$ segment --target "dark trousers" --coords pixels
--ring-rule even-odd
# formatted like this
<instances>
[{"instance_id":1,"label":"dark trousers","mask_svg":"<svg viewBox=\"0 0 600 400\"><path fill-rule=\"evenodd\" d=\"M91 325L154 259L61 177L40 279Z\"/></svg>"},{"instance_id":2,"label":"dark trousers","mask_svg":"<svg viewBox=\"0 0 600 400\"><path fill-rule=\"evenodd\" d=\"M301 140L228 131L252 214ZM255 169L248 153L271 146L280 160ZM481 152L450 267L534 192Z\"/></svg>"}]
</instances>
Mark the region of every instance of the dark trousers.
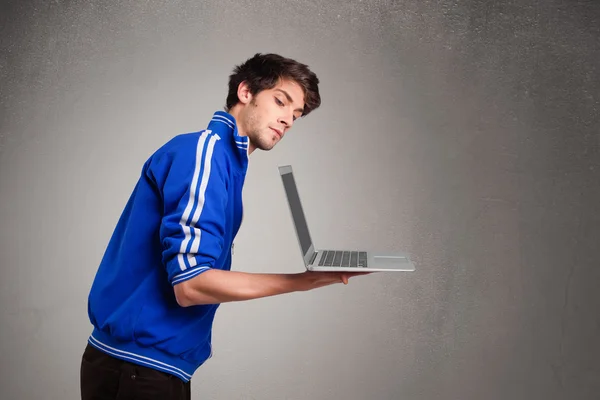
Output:
<instances>
[{"instance_id":1,"label":"dark trousers","mask_svg":"<svg viewBox=\"0 0 600 400\"><path fill-rule=\"evenodd\" d=\"M88 343L82 357L80 376L81 400L185 400L191 400L191 383L183 381L174 375L114 358L92 346Z\"/></svg>"}]
</instances>

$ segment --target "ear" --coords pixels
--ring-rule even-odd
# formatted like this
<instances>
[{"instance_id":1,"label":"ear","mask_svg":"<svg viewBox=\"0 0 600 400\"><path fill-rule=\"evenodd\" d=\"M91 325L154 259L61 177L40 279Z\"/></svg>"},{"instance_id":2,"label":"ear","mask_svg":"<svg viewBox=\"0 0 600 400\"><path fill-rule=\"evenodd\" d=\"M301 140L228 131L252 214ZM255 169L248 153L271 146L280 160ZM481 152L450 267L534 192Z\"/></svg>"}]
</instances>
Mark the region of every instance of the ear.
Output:
<instances>
[{"instance_id":1,"label":"ear","mask_svg":"<svg viewBox=\"0 0 600 400\"><path fill-rule=\"evenodd\" d=\"M253 97L250 91L248 84L244 81L238 85L237 95L240 103L245 104L243 105L250 103Z\"/></svg>"}]
</instances>

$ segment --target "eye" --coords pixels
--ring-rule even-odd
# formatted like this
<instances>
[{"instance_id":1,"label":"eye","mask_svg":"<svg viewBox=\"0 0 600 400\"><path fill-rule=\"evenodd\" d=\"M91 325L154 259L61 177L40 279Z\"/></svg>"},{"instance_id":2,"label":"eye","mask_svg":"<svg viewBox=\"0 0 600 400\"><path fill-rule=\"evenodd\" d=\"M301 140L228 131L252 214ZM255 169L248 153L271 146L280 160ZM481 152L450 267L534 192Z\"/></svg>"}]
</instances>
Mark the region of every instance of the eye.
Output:
<instances>
[{"instance_id":1,"label":"eye","mask_svg":"<svg viewBox=\"0 0 600 400\"><path fill-rule=\"evenodd\" d=\"M276 97L275 96L275 101L279 106L283 106L284 104L283 102Z\"/></svg>"}]
</instances>

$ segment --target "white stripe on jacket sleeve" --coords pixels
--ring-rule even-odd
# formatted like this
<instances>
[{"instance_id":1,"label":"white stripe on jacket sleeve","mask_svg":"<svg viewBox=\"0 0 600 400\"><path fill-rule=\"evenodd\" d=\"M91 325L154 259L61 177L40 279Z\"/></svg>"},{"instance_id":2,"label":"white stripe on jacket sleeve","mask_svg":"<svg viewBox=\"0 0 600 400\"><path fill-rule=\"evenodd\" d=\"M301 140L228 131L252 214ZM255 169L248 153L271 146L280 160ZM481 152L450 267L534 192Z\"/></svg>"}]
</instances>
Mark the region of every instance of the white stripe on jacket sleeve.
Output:
<instances>
[{"instance_id":1,"label":"white stripe on jacket sleeve","mask_svg":"<svg viewBox=\"0 0 600 400\"><path fill-rule=\"evenodd\" d=\"M207 187L215 142L221 138L217 135L211 135L211 130L207 130L202 133L197 143L195 165L192 182L190 188L190 194L186 208L180 221L185 237L181 244L178 256L178 265L182 271L187 270L186 259L187 248L191 238L191 232L198 220L204 205L206 187ZM196 252L199 248L200 240L200 230L195 230L196 235L192 244L192 252ZM198 184L198 180L202 164L204 164L205 168L202 178L199 192L197 196L196 195ZM209 142L206 154L204 154L204 147L206 139L210 136ZM190 221L190 216L191 212L194 208L196 205L196 210ZM188 262L195 261L194 257L188 256L187 258Z\"/></svg>"}]
</instances>

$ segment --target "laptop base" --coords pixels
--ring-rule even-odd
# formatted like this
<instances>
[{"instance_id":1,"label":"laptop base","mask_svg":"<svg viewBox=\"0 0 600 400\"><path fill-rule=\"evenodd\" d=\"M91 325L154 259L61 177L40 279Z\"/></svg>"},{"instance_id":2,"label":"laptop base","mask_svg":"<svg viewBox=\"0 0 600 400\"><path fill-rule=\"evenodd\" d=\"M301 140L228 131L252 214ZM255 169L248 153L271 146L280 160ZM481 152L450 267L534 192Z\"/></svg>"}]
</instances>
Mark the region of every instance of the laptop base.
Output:
<instances>
[{"instance_id":1,"label":"laptop base","mask_svg":"<svg viewBox=\"0 0 600 400\"><path fill-rule=\"evenodd\" d=\"M325 272L411 272L416 270L408 255L401 253L381 253L369 251L352 251L348 250L344 251L334 250L319 250L314 253L306 267L308 271ZM352 254L356 254L357 259L353 260ZM331 256L332 252L336 255Z\"/></svg>"}]
</instances>

